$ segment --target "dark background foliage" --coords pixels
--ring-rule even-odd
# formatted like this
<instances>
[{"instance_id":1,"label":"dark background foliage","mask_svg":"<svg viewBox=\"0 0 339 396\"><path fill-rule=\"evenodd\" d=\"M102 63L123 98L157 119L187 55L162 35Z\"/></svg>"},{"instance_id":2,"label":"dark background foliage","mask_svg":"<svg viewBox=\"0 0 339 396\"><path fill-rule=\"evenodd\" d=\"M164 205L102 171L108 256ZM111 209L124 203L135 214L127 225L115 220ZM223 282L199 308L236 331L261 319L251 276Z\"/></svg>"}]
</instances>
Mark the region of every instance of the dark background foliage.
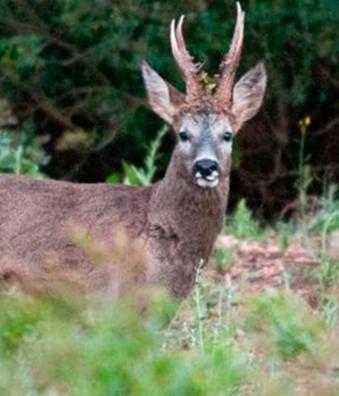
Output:
<instances>
[{"instance_id":1,"label":"dark background foliage","mask_svg":"<svg viewBox=\"0 0 339 396\"><path fill-rule=\"evenodd\" d=\"M78 181L95 182L104 180L112 173L122 173L121 160L140 165L146 155L148 143L154 139L163 122L146 108L140 69L141 60L146 58L157 71L182 90L183 85L171 55L168 38L169 22L174 17L186 14L185 31L189 48L211 74L216 73L222 54L227 50L235 21L235 2L228 0L175 0L168 2L141 0L2 0L0 4L0 84L1 98L7 101L16 121L0 120L1 127L13 134L29 134L34 144L40 145L51 158L47 165L45 160L42 168L49 177ZM267 217L279 213L297 197L297 181L300 177L300 142L304 131L305 147L305 161L309 165L311 182L309 188L310 193L321 194L324 183L337 182L339 178L338 55L338 38L339 2L335 0L248 0L241 3L247 14L244 49L239 75L260 60L265 60L269 76L268 89L263 109L239 134L235 151L231 204L244 196L251 206ZM174 141L173 136L167 135L160 150L164 153L158 165L158 178L163 175Z\"/></svg>"}]
</instances>

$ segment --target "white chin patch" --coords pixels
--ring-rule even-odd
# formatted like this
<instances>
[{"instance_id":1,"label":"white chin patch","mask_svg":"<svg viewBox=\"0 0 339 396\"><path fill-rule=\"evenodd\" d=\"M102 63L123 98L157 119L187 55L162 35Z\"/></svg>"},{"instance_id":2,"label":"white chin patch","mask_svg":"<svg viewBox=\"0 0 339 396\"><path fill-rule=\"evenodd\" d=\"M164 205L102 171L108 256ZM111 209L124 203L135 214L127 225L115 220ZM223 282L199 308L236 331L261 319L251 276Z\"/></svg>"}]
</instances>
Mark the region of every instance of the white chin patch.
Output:
<instances>
[{"instance_id":1,"label":"white chin patch","mask_svg":"<svg viewBox=\"0 0 339 396\"><path fill-rule=\"evenodd\" d=\"M216 187L219 183L219 178L216 179L212 181L209 181L205 179L197 179L196 181L199 186L203 188L212 188Z\"/></svg>"},{"instance_id":2,"label":"white chin patch","mask_svg":"<svg viewBox=\"0 0 339 396\"><path fill-rule=\"evenodd\" d=\"M203 177L201 173L199 172L198 172L195 174L196 182L200 187L205 188L212 188L216 187L219 183L219 172L215 171L213 171L210 175Z\"/></svg>"}]
</instances>

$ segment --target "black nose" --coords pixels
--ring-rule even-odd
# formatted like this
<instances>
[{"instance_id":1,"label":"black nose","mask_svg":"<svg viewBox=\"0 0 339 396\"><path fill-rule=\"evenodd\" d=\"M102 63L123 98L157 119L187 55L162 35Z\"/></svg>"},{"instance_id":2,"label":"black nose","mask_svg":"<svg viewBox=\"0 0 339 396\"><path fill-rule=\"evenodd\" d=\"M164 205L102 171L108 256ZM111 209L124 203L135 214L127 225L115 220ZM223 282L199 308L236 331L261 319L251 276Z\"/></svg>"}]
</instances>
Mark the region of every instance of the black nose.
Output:
<instances>
[{"instance_id":1,"label":"black nose","mask_svg":"<svg viewBox=\"0 0 339 396\"><path fill-rule=\"evenodd\" d=\"M194 173L195 173L199 172L203 178L204 177L211 175L213 171L218 171L219 169L218 164L216 161L212 160L200 160L196 162L194 166Z\"/></svg>"}]
</instances>

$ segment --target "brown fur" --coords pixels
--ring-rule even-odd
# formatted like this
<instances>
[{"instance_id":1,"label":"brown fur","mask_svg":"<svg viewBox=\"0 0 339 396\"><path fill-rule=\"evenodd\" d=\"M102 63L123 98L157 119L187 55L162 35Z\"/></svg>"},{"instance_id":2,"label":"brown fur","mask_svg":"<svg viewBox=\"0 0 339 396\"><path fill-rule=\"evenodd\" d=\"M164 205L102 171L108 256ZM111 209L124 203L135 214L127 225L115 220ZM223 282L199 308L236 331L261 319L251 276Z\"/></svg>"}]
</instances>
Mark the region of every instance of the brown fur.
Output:
<instances>
[{"instance_id":1,"label":"brown fur","mask_svg":"<svg viewBox=\"0 0 339 396\"><path fill-rule=\"evenodd\" d=\"M182 297L187 295L193 286L197 267L201 259L207 261L216 237L222 226L228 190L228 178L215 189L201 189L185 177L186 174L178 168L175 153L164 179L158 183L146 188L139 188L101 184L77 184L55 181L40 181L20 176L0 175L0 273L3 280L14 279L23 284L23 289L43 279L46 287L53 283L53 278L63 273L66 281L72 273L79 273L86 281L88 288L103 289L108 287L107 271L93 271L96 265L86 252L71 238L67 230L68 224L77 224L97 241L108 244L112 242L120 229L124 229L130 240L140 240L145 249L147 257L147 265L136 279L140 282L144 282L164 287L175 296ZM52 257L57 257L57 267L47 266ZM120 278L123 271L114 271L114 276Z\"/></svg>"}]
</instances>

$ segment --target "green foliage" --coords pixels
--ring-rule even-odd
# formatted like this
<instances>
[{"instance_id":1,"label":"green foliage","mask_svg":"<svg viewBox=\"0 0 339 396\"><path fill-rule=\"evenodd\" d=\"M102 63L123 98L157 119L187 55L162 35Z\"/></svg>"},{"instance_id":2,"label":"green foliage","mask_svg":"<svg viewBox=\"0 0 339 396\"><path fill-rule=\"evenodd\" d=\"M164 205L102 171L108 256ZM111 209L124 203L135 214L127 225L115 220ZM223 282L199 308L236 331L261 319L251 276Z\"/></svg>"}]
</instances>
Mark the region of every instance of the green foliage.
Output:
<instances>
[{"instance_id":1,"label":"green foliage","mask_svg":"<svg viewBox=\"0 0 339 396\"><path fill-rule=\"evenodd\" d=\"M277 353L284 358L294 356L304 352L310 352L314 351L315 346L320 339L321 334L324 329L324 324L316 314L312 313L305 302L291 293L286 291L281 292L273 289L254 298L250 303L250 310L245 320L245 328L251 331L265 330L265 337L271 337L272 346L276 348Z\"/></svg>"},{"instance_id":2,"label":"green foliage","mask_svg":"<svg viewBox=\"0 0 339 396\"><path fill-rule=\"evenodd\" d=\"M330 185L326 190L320 201L320 209L312 219L310 219L308 227L310 231L317 232L321 232L325 238L327 233L339 230L339 196L338 187L335 185Z\"/></svg>"},{"instance_id":3,"label":"green foliage","mask_svg":"<svg viewBox=\"0 0 339 396\"><path fill-rule=\"evenodd\" d=\"M222 267L222 275L199 269L195 287L190 297L180 305L159 290L147 291L146 295L130 293L127 300L116 302L84 301L73 293L53 293L53 297L36 299L16 294L14 289L0 293L0 394L19 395L24 394L43 395L56 394L77 395L183 395L247 395L252 396L263 395L299 396L301 373L305 373L316 380L321 375L335 395L338 389L336 372L339 342L337 331L339 325L338 278L331 288L325 288L327 280L323 282L317 310L312 310L304 300L287 287L283 290L267 289L252 294L234 282ZM305 394L323 395L322 391L314 391L312 382L306 385ZM248 235L254 235L252 226ZM321 268L325 271L325 264L321 262ZM333 266L326 269L333 272Z\"/></svg>"},{"instance_id":4,"label":"green foliage","mask_svg":"<svg viewBox=\"0 0 339 396\"><path fill-rule=\"evenodd\" d=\"M50 136L49 153L54 157L49 171L61 178L71 172L74 178L102 180L111 172L118 173L122 159L126 161L124 169L131 184L148 184L150 168L141 174L131 165L140 163L161 122L144 107L145 102L140 70L141 59L148 59L152 66L182 90L183 86L171 55L168 37L168 28L171 18L187 14L187 34L190 49L205 65L211 76L218 68L219 60L228 47L234 25L235 8L233 1L159 2L140 0L128 0L124 2L50 0L32 3L3 0L0 5L0 23L1 27L0 52L1 95L9 101L21 123L27 120L34 125L34 133ZM327 143L327 135L336 140L333 134L321 134L317 132L330 125L337 113L334 91L336 86L334 73L337 69L338 2L333 0L319 1L315 0L279 1L245 1L246 21L245 49L239 75L263 58L268 67L269 81L264 111L261 116L266 128L259 127L258 139L251 138L253 147L248 147L251 154L254 147L260 158L260 165L250 172L257 171L262 184L266 176L273 172L277 178L298 168L298 147L293 136L299 132L299 120L311 116L315 121L310 128L305 148L306 153L318 147L318 141ZM246 155L247 142L241 143L241 137L236 149L236 166L239 171L250 166L252 154ZM244 188L248 197L253 191L253 187L244 183ZM317 164L323 166L332 162L321 157ZM269 130L263 139L260 135L263 129ZM93 152L99 166L93 166ZM255 185L257 192L266 191ZM309 165L313 166L316 160L312 158ZM275 147L274 159L270 147ZM291 189L296 179L289 181ZM170 148L164 148L168 157Z\"/></svg>"},{"instance_id":5,"label":"green foliage","mask_svg":"<svg viewBox=\"0 0 339 396\"><path fill-rule=\"evenodd\" d=\"M164 311L168 312L169 299L164 296L151 299L149 309L141 316L130 303L121 302L111 309L103 306L86 306L79 300L70 297L62 300L45 298L41 300L20 297L13 293L2 294L0 300L0 391L9 394L42 394L61 393L69 395L172 395L241 395L243 389L251 390L251 395L261 394L271 381L281 388L276 371L264 376L267 362L253 358L253 352L258 346L259 339L264 338L268 348L266 359L280 359L291 358L302 353L311 356L326 329L320 319L310 313L302 301L290 293L268 291L259 296L250 299L245 305L246 311L239 318L236 305L229 304L228 297L234 302L232 295L224 288L224 296L218 315L214 316L213 292L202 280L191 302L196 314L197 321L180 324L188 332L190 326L200 341L197 345L192 337L186 351L178 349L181 341L181 331L172 326L164 333L163 323ZM167 342L169 335L176 341L171 347ZM232 325L228 322L232 314Z\"/></svg>"},{"instance_id":6,"label":"green foliage","mask_svg":"<svg viewBox=\"0 0 339 396\"><path fill-rule=\"evenodd\" d=\"M307 204L307 198L309 189L312 184L313 180L312 173L312 169L309 163L309 158L305 158L305 144L306 138L311 121L309 117L305 117L303 120L299 121L300 136L299 159L298 174L298 179L296 185L298 191L298 195L300 210L302 217L305 217L305 212Z\"/></svg>"},{"instance_id":7,"label":"green foliage","mask_svg":"<svg viewBox=\"0 0 339 396\"><path fill-rule=\"evenodd\" d=\"M182 305L177 320L173 320L167 335L167 347L169 351L180 346L186 349L201 349L205 355L217 354L220 348L227 349L230 353L227 363L220 361L220 364L239 364L242 368L242 373L247 378L245 395L298 395L298 386L296 381L303 363L307 361L305 369L311 373L314 365L318 368L331 356L327 349L334 352L333 345L337 345L338 339L331 339L328 346L324 341L331 336L331 331L317 312L311 310L305 301L288 289L284 290L267 289L256 294L247 294L238 289L239 285L233 285L227 282L217 287L214 282L198 277L196 288L189 302ZM194 310L195 315L190 319L190 310ZM270 388L275 389L275 393L270 393ZM239 391L234 394L244 394ZM310 384L308 391L313 388Z\"/></svg>"},{"instance_id":8,"label":"green foliage","mask_svg":"<svg viewBox=\"0 0 339 396\"><path fill-rule=\"evenodd\" d=\"M228 271L232 265L234 258L234 253L232 249L221 249L215 248L213 254L215 269L220 273L224 273Z\"/></svg>"},{"instance_id":9,"label":"green foliage","mask_svg":"<svg viewBox=\"0 0 339 396\"><path fill-rule=\"evenodd\" d=\"M45 177L41 170L41 166L47 164L48 158L39 145L32 139L31 126L23 124L23 132L19 134L15 132L4 129L0 129L0 172L5 173L26 174L35 177ZM17 142L14 141L16 137Z\"/></svg>"},{"instance_id":10,"label":"green foliage","mask_svg":"<svg viewBox=\"0 0 339 396\"><path fill-rule=\"evenodd\" d=\"M301 195L304 199L297 203L303 205L296 211L297 215L293 222L287 223L280 222L276 224L275 228L281 249L284 253L288 249L289 243L293 238L301 239L307 250L310 259L317 263L318 265L310 266L304 276L312 278L312 284L315 280L318 288L317 298L318 310L329 325L336 326L339 322L339 304L337 291L339 284L339 204L338 187L332 184L324 188L324 193L321 198L311 197L307 192L307 188L303 189Z\"/></svg>"},{"instance_id":11,"label":"green foliage","mask_svg":"<svg viewBox=\"0 0 339 396\"><path fill-rule=\"evenodd\" d=\"M123 183L128 185L141 186L147 186L151 184L154 180L157 169L156 163L158 159L159 155L159 150L162 140L164 136L168 131L168 127L164 126L158 133L156 137L149 147L147 151L148 153L145 159L144 164L142 168L138 168L135 166L124 161L122 163L123 167L124 175ZM119 181L119 177L115 174L111 174L106 180L106 182L115 184Z\"/></svg>"},{"instance_id":12,"label":"green foliage","mask_svg":"<svg viewBox=\"0 0 339 396\"><path fill-rule=\"evenodd\" d=\"M0 98L0 173L6 173L25 174L37 177L43 177L41 170L42 166L47 164L49 159L41 147L39 140L35 135L34 125L30 122L25 122L19 126L17 120L13 113L8 101Z\"/></svg>"},{"instance_id":13,"label":"green foliage","mask_svg":"<svg viewBox=\"0 0 339 396\"><path fill-rule=\"evenodd\" d=\"M195 351L187 355L182 353L162 352L160 348L161 337L159 327L154 327L154 314L141 317L129 306L116 307L113 312L109 310L84 309L80 306L75 309L70 301L61 303L61 309L57 301L41 302L24 299L9 295L0 297L0 349L1 353L0 364L2 368L0 378L0 389L6 390L7 394L44 394L63 391L71 395L119 395L123 394L136 395L192 395L214 395L225 389L231 394L246 378L238 365L238 361L230 350L222 348L216 349L215 353L204 356ZM227 363L227 374L223 365Z\"/></svg>"},{"instance_id":14,"label":"green foliage","mask_svg":"<svg viewBox=\"0 0 339 396\"><path fill-rule=\"evenodd\" d=\"M249 208L248 208L244 199L239 201L239 202L236 208L228 220L226 225L224 229L224 233L229 233L233 235L239 239L244 239L248 238L255 239L263 237L263 229L259 225L258 221L254 219L253 215Z\"/></svg>"},{"instance_id":15,"label":"green foliage","mask_svg":"<svg viewBox=\"0 0 339 396\"><path fill-rule=\"evenodd\" d=\"M278 222L275 226L276 231L280 249L282 252L286 252L289 246L289 242L290 240L293 236L293 230L289 223L282 222Z\"/></svg>"}]
</instances>

